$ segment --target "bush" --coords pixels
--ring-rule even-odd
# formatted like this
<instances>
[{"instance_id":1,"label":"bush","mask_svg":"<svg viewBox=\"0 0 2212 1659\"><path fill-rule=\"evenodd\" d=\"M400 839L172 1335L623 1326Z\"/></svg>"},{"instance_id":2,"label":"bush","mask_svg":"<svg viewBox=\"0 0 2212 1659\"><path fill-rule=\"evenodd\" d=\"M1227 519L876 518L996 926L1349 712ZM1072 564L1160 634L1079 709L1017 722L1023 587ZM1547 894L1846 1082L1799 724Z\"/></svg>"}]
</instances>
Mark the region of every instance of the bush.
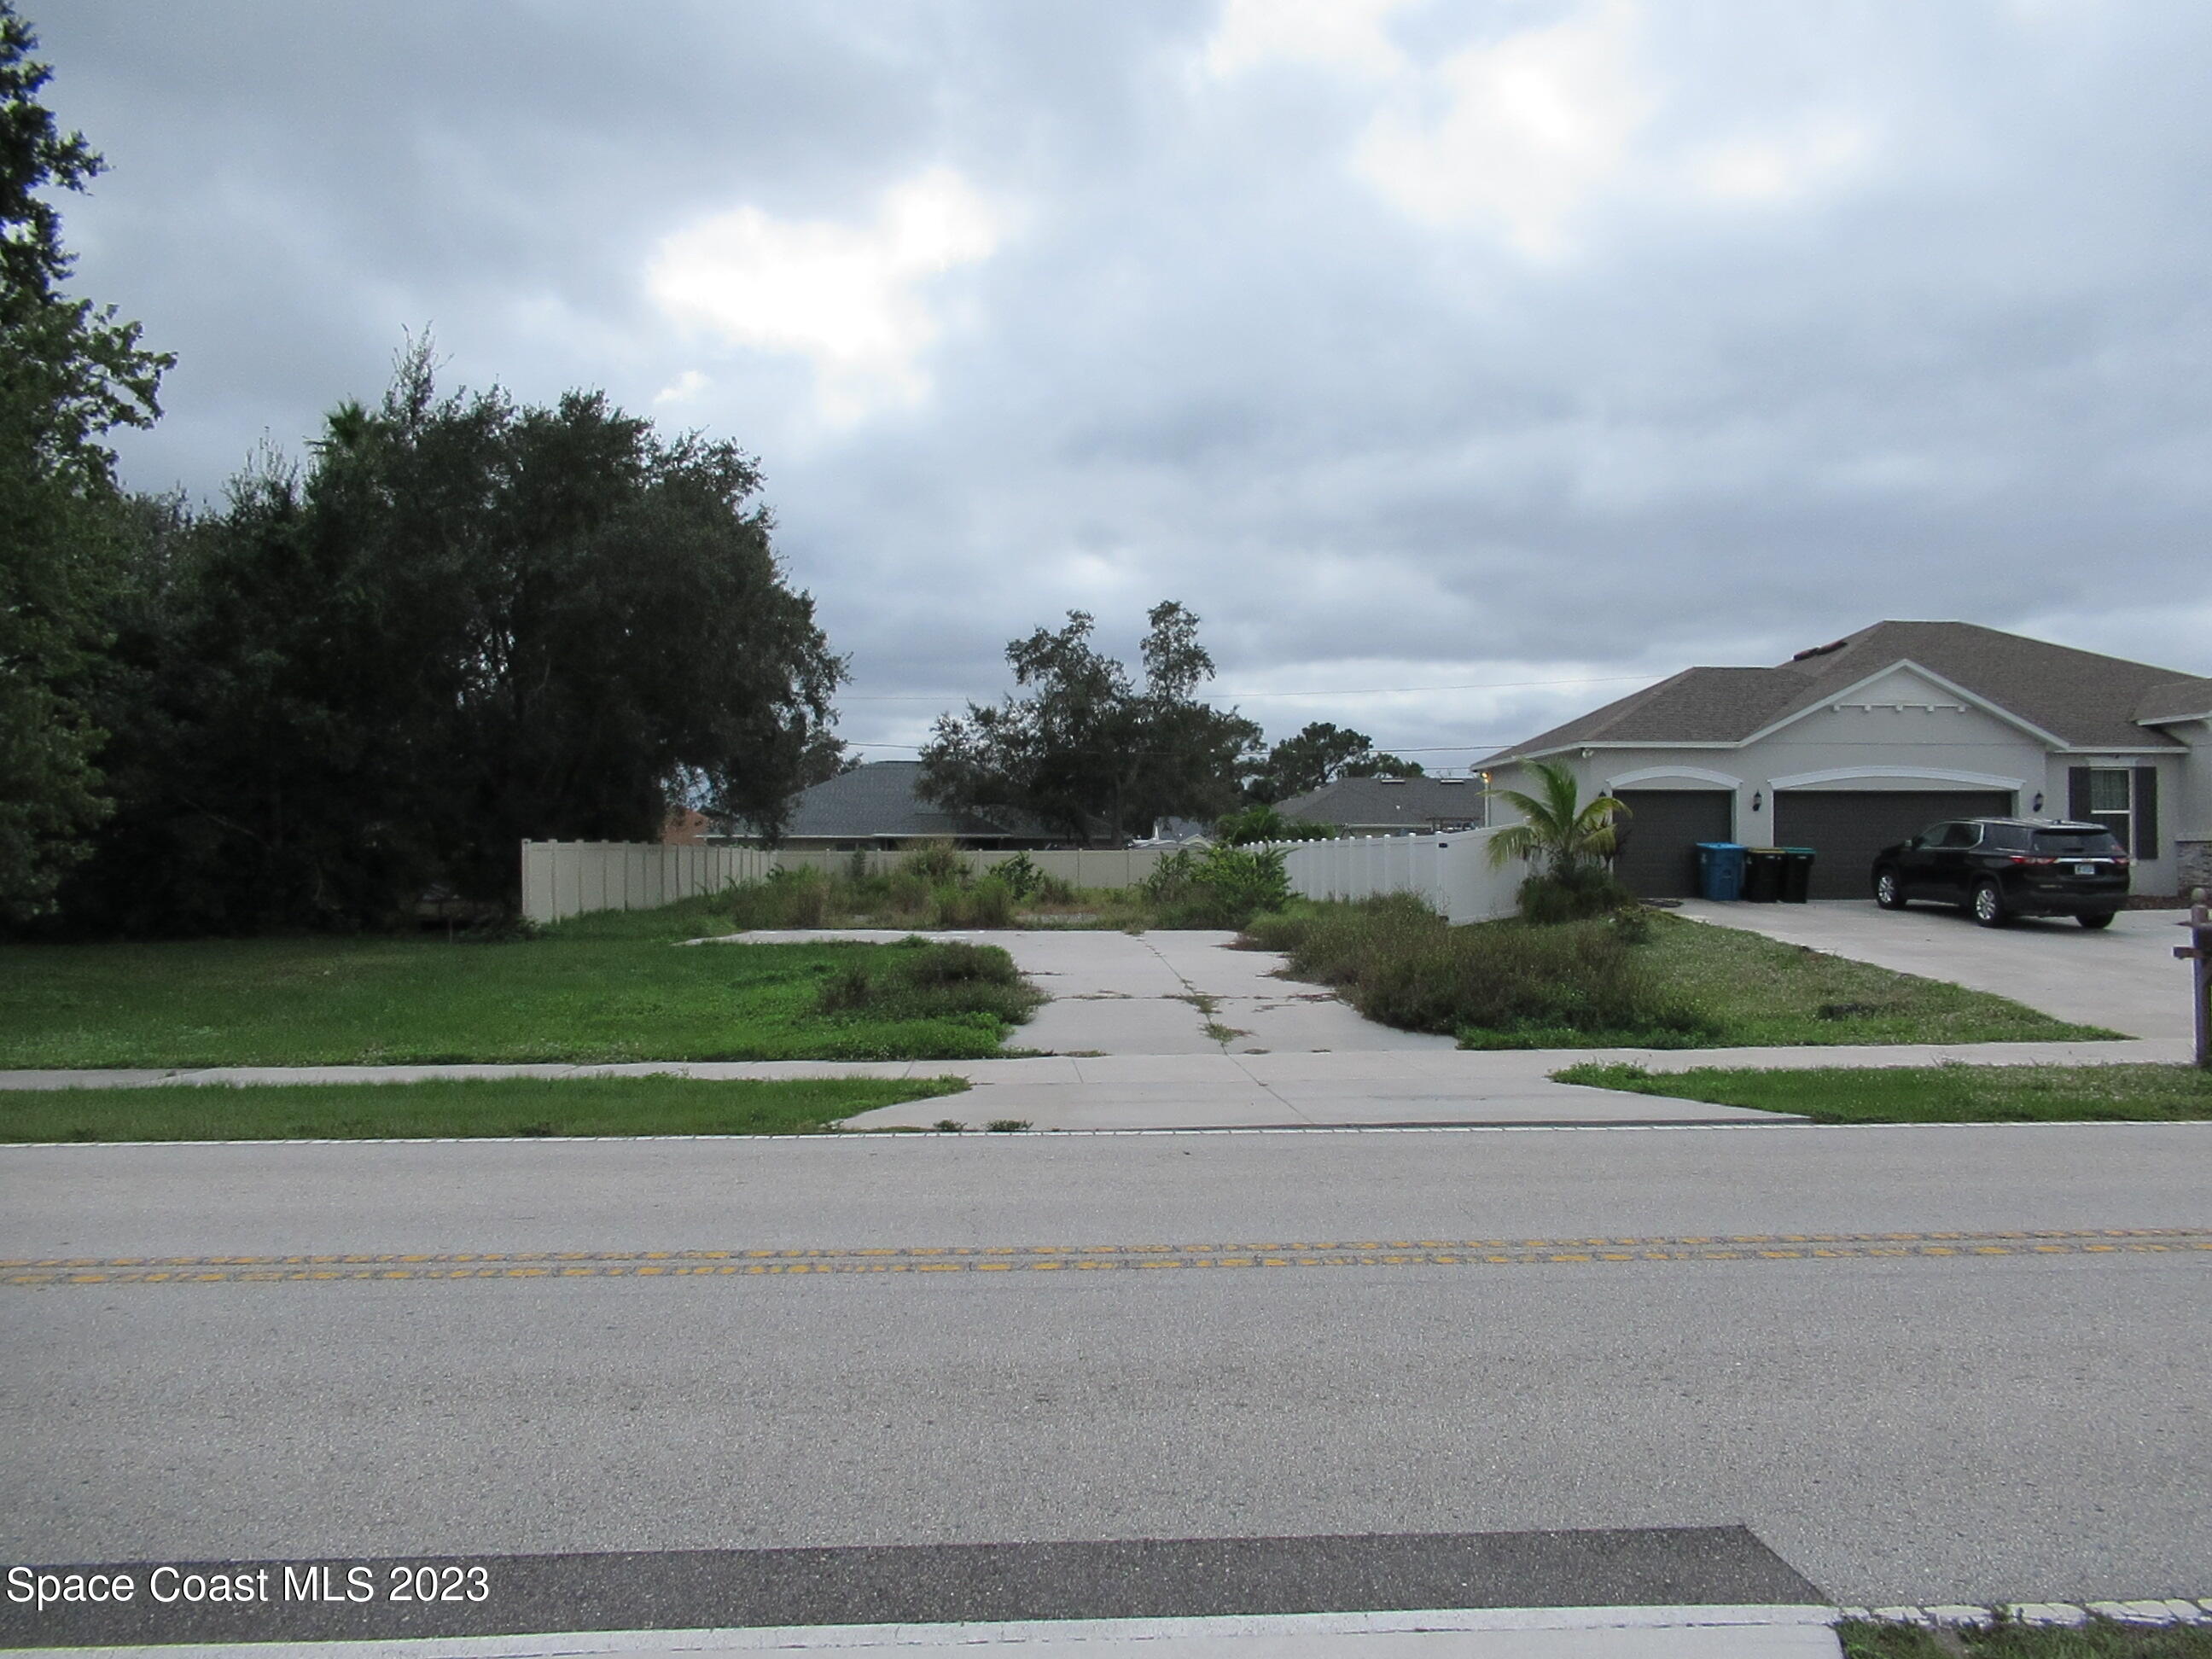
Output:
<instances>
[{"instance_id":1,"label":"bush","mask_svg":"<svg viewBox=\"0 0 2212 1659\"><path fill-rule=\"evenodd\" d=\"M1218 844L1198 853L1186 848L1165 856L1139 886L1144 896L1155 908L1158 925L1169 927L1242 927L1260 912L1280 909L1291 897L1281 848L1240 848Z\"/></svg>"},{"instance_id":2,"label":"bush","mask_svg":"<svg viewBox=\"0 0 2212 1659\"><path fill-rule=\"evenodd\" d=\"M941 884L932 894L933 924L941 927L1000 928L1009 927L1012 921L1013 894L1003 883L988 877L969 886Z\"/></svg>"},{"instance_id":3,"label":"bush","mask_svg":"<svg viewBox=\"0 0 2212 1659\"><path fill-rule=\"evenodd\" d=\"M928 842L906 855L900 862L899 873L914 876L933 888L949 883L963 884L971 878L967 861L949 839Z\"/></svg>"},{"instance_id":4,"label":"bush","mask_svg":"<svg viewBox=\"0 0 2212 1659\"><path fill-rule=\"evenodd\" d=\"M773 870L765 881L741 885L732 891L732 915L738 930L811 928L824 926L831 907L834 883L823 872L808 866Z\"/></svg>"},{"instance_id":5,"label":"bush","mask_svg":"<svg viewBox=\"0 0 2212 1659\"><path fill-rule=\"evenodd\" d=\"M1041 886L1048 878L1025 852L1018 852L991 866L988 874L1003 884L1016 899L1027 899L1037 893Z\"/></svg>"},{"instance_id":6,"label":"bush","mask_svg":"<svg viewBox=\"0 0 2212 1659\"><path fill-rule=\"evenodd\" d=\"M1564 872L1544 872L1531 875L1521 884L1517 896L1522 919L1533 924L1547 925L1590 919L1637 905L1638 901L1606 865L1592 863L1574 866Z\"/></svg>"},{"instance_id":7,"label":"bush","mask_svg":"<svg viewBox=\"0 0 2212 1659\"><path fill-rule=\"evenodd\" d=\"M1336 986L1364 1016L1404 1029L1455 1034L1480 1045L1486 1038L1533 1039L1552 1032L1574 1041L1602 1035L1626 1042L1674 1043L1710 1026L1704 1016L1666 993L1645 969L1621 928L1608 920L1538 926L1512 921L1453 927L1411 895L1394 895L1350 903L1320 905L1255 920L1246 937L1257 945L1285 951L1297 975Z\"/></svg>"},{"instance_id":8,"label":"bush","mask_svg":"<svg viewBox=\"0 0 2212 1659\"><path fill-rule=\"evenodd\" d=\"M929 942L915 939L826 977L817 994L817 1010L823 1014L865 1013L872 1020L962 1018L994 1026L1024 1022L1043 998L1020 976L1010 956L1001 949L957 941Z\"/></svg>"}]
</instances>

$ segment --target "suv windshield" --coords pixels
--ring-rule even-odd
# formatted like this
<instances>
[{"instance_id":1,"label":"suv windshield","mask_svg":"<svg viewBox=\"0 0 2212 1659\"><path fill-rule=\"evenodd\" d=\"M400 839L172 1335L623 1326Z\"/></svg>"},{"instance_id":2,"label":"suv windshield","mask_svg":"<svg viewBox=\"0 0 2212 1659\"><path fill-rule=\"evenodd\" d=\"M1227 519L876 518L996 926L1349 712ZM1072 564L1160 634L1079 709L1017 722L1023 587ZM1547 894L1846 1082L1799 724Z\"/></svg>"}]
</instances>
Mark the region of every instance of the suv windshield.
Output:
<instances>
[{"instance_id":1,"label":"suv windshield","mask_svg":"<svg viewBox=\"0 0 2212 1659\"><path fill-rule=\"evenodd\" d=\"M2109 857L2118 854L2121 849L2112 834L2106 830L2044 830L2034 832L2033 843L2034 852L2044 856L2072 857Z\"/></svg>"}]
</instances>

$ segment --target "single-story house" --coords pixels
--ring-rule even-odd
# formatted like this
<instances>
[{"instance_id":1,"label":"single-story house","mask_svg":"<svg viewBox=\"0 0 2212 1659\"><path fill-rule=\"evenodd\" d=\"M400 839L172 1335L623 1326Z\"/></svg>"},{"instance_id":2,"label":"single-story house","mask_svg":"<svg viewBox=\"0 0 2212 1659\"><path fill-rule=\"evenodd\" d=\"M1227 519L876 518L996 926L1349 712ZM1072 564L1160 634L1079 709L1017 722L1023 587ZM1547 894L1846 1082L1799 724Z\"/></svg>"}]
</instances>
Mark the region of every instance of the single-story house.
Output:
<instances>
[{"instance_id":1,"label":"single-story house","mask_svg":"<svg viewBox=\"0 0 2212 1659\"><path fill-rule=\"evenodd\" d=\"M1405 778L1364 776L1340 778L1317 789L1277 803L1276 810L1285 818L1334 825L1345 836L1372 836L1462 830L1484 825L1486 805L1480 780L1419 776Z\"/></svg>"},{"instance_id":2,"label":"single-story house","mask_svg":"<svg viewBox=\"0 0 2212 1659\"><path fill-rule=\"evenodd\" d=\"M1498 787L1529 790L1528 763L1540 759L1568 766L1587 797L1612 793L1633 811L1615 866L1632 889L1651 896L1694 892L1696 842L1814 848L1813 897L1866 897L1875 853L1944 818L2009 815L2105 822L2135 857L2134 891L2158 896L2212 883L2212 680L1964 623L1887 621L1766 667L1693 667L1492 756L1479 764Z\"/></svg>"},{"instance_id":3,"label":"single-story house","mask_svg":"<svg viewBox=\"0 0 2212 1659\"><path fill-rule=\"evenodd\" d=\"M1045 826L1015 814L954 811L921 799L915 791L921 767L915 760L868 763L804 790L796 797L781 844L795 850L894 851L929 841L950 841L960 848L1012 850L1041 848L1056 842Z\"/></svg>"}]
</instances>

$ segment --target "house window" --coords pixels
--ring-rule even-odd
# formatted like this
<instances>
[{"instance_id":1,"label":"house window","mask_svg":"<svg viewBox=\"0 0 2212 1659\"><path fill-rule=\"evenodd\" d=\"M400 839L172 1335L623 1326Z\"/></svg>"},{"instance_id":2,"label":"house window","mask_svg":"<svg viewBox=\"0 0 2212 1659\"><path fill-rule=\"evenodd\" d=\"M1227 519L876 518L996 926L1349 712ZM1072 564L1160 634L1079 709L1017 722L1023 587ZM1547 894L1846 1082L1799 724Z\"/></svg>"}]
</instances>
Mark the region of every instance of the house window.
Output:
<instances>
[{"instance_id":1,"label":"house window","mask_svg":"<svg viewBox=\"0 0 2212 1659\"><path fill-rule=\"evenodd\" d=\"M2155 767L2084 766L2069 769L2068 811L2071 818L2098 823L2111 831L2120 845L2141 860L2160 857L2158 774Z\"/></svg>"},{"instance_id":2,"label":"house window","mask_svg":"<svg viewBox=\"0 0 2212 1659\"><path fill-rule=\"evenodd\" d=\"M2132 773L2129 769L2089 769L2089 819L2106 825L2123 848L2135 846L2133 832L2133 810Z\"/></svg>"}]
</instances>

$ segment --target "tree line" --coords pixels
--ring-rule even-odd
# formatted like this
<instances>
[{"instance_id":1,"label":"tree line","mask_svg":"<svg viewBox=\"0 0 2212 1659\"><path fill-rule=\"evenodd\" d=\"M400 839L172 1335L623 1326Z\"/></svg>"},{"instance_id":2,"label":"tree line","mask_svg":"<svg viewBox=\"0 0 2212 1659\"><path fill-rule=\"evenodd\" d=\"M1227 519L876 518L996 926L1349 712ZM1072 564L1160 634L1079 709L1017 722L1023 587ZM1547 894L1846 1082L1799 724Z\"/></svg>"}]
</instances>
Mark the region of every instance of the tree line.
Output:
<instances>
[{"instance_id":1,"label":"tree line","mask_svg":"<svg viewBox=\"0 0 2212 1659\"><path fill-rule=\"evenodd\" d=\"M63 291L71 265L52 196L84 189L104 163L40 102L50 74L10 0L0 0L0 921L21 928L142 935L382 926L405 921L428 892L512 907L523 838L652 841L678 803L776 837L799 790L844 767L832 699L848 673L775 555L757 463L732 443L661 434L593 391L573 391L544 407L501 392L441 391L427 341L404 350L380 399L339 403L301 459L264 452L209 507L124 490L107 436L155 422L170 356L145 347L137 325ZM923 792L948 805L1026 813L1073 842L1117 844L1164 817L1212 818L1299 794L1342 775L1419 773L1360 734L1320 723L1269 747L1255 723L1200 699L1214 669L1191 611L1170 600L1152 610L1136 673L1097 649L1084 611L1008 646L1018 693L941 718L924 756Z\"/></svg>"},{"instance_id":2,"label":"tree line","mask_svg":"<svg viewBox=\"0 0 2212 1659\"><path fill-rule=\"evenodd\" d=\"M731 443L664 435L589 391L532 407L498 392L441 393L427 342L404 353L381 401L339 404L302 460L264 455L208 510L123 491L106 434L155 421L167 356L143 347L137 327L61 292L70 265L50 195L83 188L103 165L82 136L61 131L39 97L49 76L27 24L0 0L0 916L95 932L242 932L281 926L368 927L405 917L427 890L511 901L520 838L653 840L676 799L776 830L794 790L838 764L832 697L846 671L775 556L756 464Z\"/></svg>"}]
</instances>

